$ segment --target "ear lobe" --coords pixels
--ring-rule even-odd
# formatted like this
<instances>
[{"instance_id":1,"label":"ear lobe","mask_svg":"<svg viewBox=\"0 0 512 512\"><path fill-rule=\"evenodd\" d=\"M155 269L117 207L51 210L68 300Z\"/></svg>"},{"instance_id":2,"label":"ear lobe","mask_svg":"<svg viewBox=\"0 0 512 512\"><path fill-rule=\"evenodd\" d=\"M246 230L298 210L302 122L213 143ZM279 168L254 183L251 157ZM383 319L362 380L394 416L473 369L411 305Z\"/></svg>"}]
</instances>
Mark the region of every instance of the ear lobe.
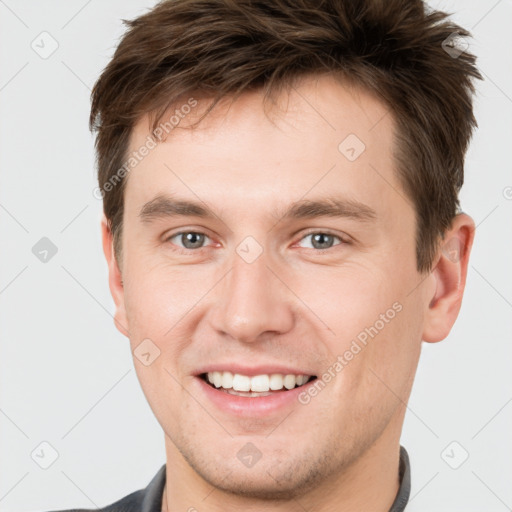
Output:
<instances>
[{"instance_id":1,"label":"ear lobe","mask_svg":"<svg viewBox=\"0 0 512 512\"><path fill-rule=\"evenodd\" d=\"M460 311L466 280L469 257L475 234L475 226L473 220L467 214L458 214L455 218L450 229L446 232L443 244L438 255L438 263L432 271L432 276L435 281L435 293L431 296L425 318L425 325L422 340L428 342L439 342L447 337Z\"/></svg>"},{"instance_id":2,"label":"ear lobe","mask_svg":"<svg viewBox=\"0 0 512 512\"><path fill-rule=\"evenodd\" d=\"M114 316L114 322L118 330L127 337L129 337L125 307L124 296L124 287L122 278L122 274L115 256L113 244L113 236L106 218L103 213L101 221L102 244L104 253L108 267L108 277L109 287L116 309Z\"/></svg>"}]
</instances>

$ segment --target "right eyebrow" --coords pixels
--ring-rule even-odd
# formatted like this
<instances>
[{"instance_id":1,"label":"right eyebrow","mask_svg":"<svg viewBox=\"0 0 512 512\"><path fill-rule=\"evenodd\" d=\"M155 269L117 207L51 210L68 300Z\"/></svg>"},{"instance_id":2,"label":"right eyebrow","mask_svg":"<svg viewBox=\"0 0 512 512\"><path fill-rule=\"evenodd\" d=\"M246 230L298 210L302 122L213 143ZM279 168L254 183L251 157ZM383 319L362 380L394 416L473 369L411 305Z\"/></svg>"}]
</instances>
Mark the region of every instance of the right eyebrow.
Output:
<instances>
[{"instance_id":1,"label":"right eyebrow","mask_svg":"<svg viewBox=\"0 0 512 512\"><path fill-rule=\"evenodd\" d=\"M218 217L208 207L197 202L185 200L173 199L166 196L160 195L144 204L139 214L142 222L150 222L155 219L160 218L183 216L189 216L205 218L211 218Z\"/></svg>"}]
</instances>

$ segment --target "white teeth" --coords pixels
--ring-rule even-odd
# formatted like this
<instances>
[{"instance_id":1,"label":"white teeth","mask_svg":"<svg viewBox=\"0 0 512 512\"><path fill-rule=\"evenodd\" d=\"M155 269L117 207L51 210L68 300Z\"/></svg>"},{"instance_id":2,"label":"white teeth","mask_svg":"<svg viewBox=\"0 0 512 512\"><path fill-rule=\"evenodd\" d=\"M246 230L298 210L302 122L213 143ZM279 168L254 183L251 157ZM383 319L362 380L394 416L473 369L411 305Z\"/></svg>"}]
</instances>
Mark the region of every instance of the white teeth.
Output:
<instances>
[{"instance_id":1,"label":"white teeth","mask_svg":"<svg viewBox=\"0 0 512 512\"><path fill-rule=\"evenodd\" d=\"M242 392L252 392L267 393L271 390L278 391L284 388L290 390L297 386L301 386L309 380L310 376L306 375L280 374L264 374L251 377L239 374L233 374L229 371L223 372L215 371L207 373L207 380L217 388L230 389Z\"/></svg>"},{"instance_id":2,"label":"white teeth","mask_svg":"<svg viewBox=\"0 0 512 512\"><path fill-rule=\"evenodd\" d=\"M279 390L283 388L283 376L279 374L272 374L270 377L270 389L273 390Z\"/></svg>"},{"instance_id":3,"label":"white teeth","mask_svg":"<svg viewBox=\"0 0 512 512\"><path fill-rule=\"evenodd\" d=\"M250 381L250 385L251 391L256 392L269 392L269 380L270 380L268 375L259 375L251 377Z\"/></svg>"},{"instance_id":4,"label":"white teeth","mask_svg":"<svg viewBox=\"0 0 512 512\"><path fill-rule=\"evenodd\" d=\"M296 381L296 379L294 375L289 375L291 374L287 375L286 375L284 379L284 385L287 389L291 389L295 387Z\"/></svg>"},{"instance_id":5,"label":"white teeth","mask_svg":"<svg viewBox=\"0 0 512 512\"><path fill-rule=\"evenodd\" d=\"M299 375L298 377L297 375L296 381L298 386L305 384L307 380L307 376L305 375Z\"/></svg>"},{"instance_id":6,"label":"white teeth","mask_svg":"<svg viewBox=\"0 0 512 512\"><path fill-rule=\"evenodd\" d=\"M218 388L222 386L222 376L221 372L216 371L214 372L213 373L213 384Z\"/></svg>"},{"instance_id":7,"label":"white teeth","mask_svg":"<svg viewBox=\"0 0 512 512\"><path fill-rule=\"evenodd\" d=\"M250 391L251 389L251 378L247 376L244 376L239 374L235 374L233 377L232 386L233 389L237 391Z\"/></svg>"},{"instance_id":8,"label":"white teeth","mask_svg":"<svg viewBox=\"0 0 512 512\"><path fill-rule=\"evenodd\" d=\"M233 374L230 372L220 372L221 374L221 386L225 389L227 389L232 388L233 384ZM208 373L208 379L211 383L211 375L212 374Z\"/></svg>"}]
</instances>

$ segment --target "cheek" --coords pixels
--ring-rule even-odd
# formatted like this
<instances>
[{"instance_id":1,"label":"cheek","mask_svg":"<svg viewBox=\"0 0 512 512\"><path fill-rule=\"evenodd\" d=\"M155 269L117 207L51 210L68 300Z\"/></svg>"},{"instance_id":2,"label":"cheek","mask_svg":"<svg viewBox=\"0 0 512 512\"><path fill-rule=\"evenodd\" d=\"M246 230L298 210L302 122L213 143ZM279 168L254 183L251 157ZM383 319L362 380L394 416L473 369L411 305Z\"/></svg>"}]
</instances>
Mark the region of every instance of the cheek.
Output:
<instances>
[{"instance_id":1,"label":"cheek","mask_svg":"<svg viewBox=\"0 0 512 512\"><path fill-rule=\"evenodd\" d=\"M137 372L145 390L150 394L155 385L173 388L174 381L166 370L170 371L177 378L182 378L181 362L191 339L197 322L198 308L194 307L204 294L205 281L199 282L196 287L190 278L190 267L188 273L174 269L152 267L142 264L138 267L133 266L126 270L125 305L127 321L130 333L130 343L135 365L140 367ZM138 354L147 353L156 358L148 368L136 360ZM158 386L154 393L158 394Z\"/></svg>"},{"instance_id":2,"label":"cheek","mask_svg":"<svg viewBox=\"0 0 512 512\"><path fill-rule=\"evenodd\" d=\"M360 385L364 389L370 389L381 394L386 385L379 381L379 377L391 387L395 382L400 390L418 361L421 343L422 322L420 312L413 296L409 297L398 286L403 286L397 281L390 281L388 277L361 273L347 276L343 279L331 281L334 292L324 299L320 311L323 319L336 334L324 338L328 341L330 353L342 358L343 370L347 380L345 384L354 392Z\"/></svg>"},{"instance_id":3,"label":"cheek","mask_svg":"<svg viewBox=\"0 0 512 512\"><path fill-rule=\"evenodd\" d=\"M298 295L331 327L335 334L332 338L345 342L349 341L359 335L364 338L366 330L371 328L377 323L378 330L384 330L389 325L380 319L383 314L385 320L392 321L396 314L393 304L399 299L400 295L388 278L379 274L378 270L360 267L353 267L333 270L324 273L310 274L307 279L299 278Z\"/></svg>"},{"instance_id":4,"label":"cheek","mask_svg":"<svg viewBox=\"0 0 512 512\"><path fill-rule=\"evenodd\" d=\"M165 325L171 326L177 319L185 314L201 296L201 280L191 279L190 272L186 273L175 268L169 268L149 267L142 262L138 268L132 267L126 272L125 302L126 312L130 326L139 330L144 328L154 333L159 337L165 332ZM193 286L197 282L200 286Z\"/></svg>"},{"instance_id":5,"label":"cheek","mask_svg":"<svg viewBox=\"0 0 512 512\"><path fill-rule=\"evenodd\" d=\"M378 333L375 337L369 339L364 363L369 387L375 395L379 395L389 403L407 402L421 350L421 319L415 306L411 301L403 300L400 304L401 309Z\"/></svg>"}]
</instances>

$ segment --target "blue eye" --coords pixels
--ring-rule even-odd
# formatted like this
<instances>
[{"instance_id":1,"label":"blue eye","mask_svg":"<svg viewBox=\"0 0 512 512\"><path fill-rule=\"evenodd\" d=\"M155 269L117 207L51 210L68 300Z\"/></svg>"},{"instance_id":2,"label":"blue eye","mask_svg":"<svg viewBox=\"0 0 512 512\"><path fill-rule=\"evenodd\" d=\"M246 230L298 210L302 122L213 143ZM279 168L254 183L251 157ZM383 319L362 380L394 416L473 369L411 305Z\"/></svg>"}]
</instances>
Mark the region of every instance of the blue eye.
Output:
<instances>
[{"instance_id":1,"label":"blue eye","mask_svg":"<svg viewBox=\"0 0 512 512\"><path fill-rule=\"evenodd\" d=\"M204 248L201 246L205 239L210 237L202 233L191 231L186 231L184 232L180 232L173 235L166 239L166 241L170 241L174 238L179 237L178 239L183 243L183 247L177 246L187 250L200 249Z\"/></svg>"},{"instance_id":2,"label":"blue eye","mask_svg":"<svg viewBox=\"0 0 512 512\"><path fill-rule=\"evenodd\" d=\"M312 237L312 243L313 249L323 250L330 249L333 245L333 239L338 239L341 243L345 242L340 237L329 233L321 232L311 232L303 237L301 240L304 240L309 237ZM339 244L334 244L335 245L341 245Z\"/></svg>"}]
</instances>

